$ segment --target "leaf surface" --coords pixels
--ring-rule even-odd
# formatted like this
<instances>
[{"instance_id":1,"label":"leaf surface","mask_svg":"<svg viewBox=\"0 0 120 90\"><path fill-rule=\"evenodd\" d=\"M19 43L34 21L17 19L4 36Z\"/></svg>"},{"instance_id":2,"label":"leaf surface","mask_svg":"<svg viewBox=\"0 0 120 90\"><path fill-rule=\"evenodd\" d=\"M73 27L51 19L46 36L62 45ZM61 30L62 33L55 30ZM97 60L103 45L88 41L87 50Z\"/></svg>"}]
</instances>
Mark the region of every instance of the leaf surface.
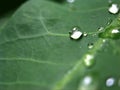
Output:
<instances>
[{"instance_id":1,"label":"leaf surface","mask_svg":"<svg viewBox=\"0 0 120 90\"><path fill-rule=\"evenodd\" d=\"M84 90L82 89L89 90L117 90L120 88L119 84L120 84L119 80L120 56L120 46L119 48L120 41L119 39L115 40L107 38L102 38L98 37L98 28L105 27L105 32L107 27L109 27L115 23L116 23L116 19L119 19L118 15L113 15L108 12L109 5L108 1L100 0L88 1L90 0L77 0L72 4L67 2L59 3L49 0L30 0L21 7L14 15L10 20L6 26L0 31L0 73L0 90ZM71 40L69 37L69 32L74 26L78 26L82 29L79 31L88 33L88 37L83 37L79 40ZM116 81L114 86L110 87L106 87L106 80L110 77L114 77ZM92 67L87 67L85 62L88 58L88 54L92 56L92 58L88 60L94 60ZM86 86L83 79L87 76L92 77L92 83ZM89 43L93 43L93 48L89 50L88 45ZM114 0L114 2L120 5L120 0ZM109 25L107 24L110 20L114 21ZM118 26L120 23L118 20Z\"/></svg>"}]
</instances>

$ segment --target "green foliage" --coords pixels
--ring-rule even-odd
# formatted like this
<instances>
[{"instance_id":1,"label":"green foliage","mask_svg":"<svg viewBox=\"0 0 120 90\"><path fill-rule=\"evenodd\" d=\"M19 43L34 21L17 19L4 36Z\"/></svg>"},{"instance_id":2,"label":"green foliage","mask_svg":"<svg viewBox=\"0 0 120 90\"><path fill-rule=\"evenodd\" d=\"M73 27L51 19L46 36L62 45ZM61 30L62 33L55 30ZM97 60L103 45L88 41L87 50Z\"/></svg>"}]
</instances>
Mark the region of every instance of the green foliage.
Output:
<instances>
[{"instance_id":1,"label":"green foliage","mask_svg":"<svg viewBox=\"0 0 120 90\"><path fill-rule=\"evenodd\" d=\"M119 45L120 45L119 35L112 37L111 32L111 26L115 26L118 28L120 24L119 15L113 15L108 12L109 4L107 0L77 0L73 3L63 2L64 3L55 2L55 0L29 0L16 11L5 26L1 28L0 33L0 90L119 90L120 86L120 70L119 72L120 64L120 49ZM80 32L85 32L89 35L86 37L83 36L80 40L71 40L69 37L69 31L71 31L74 26L78 26L81 28ZM115 83L113 86L109 87L106 86L106 80L111 77L115 78ZM91 77L92 81L90 84L86 85L83 80L87 77ZM102 34L102 36L97 34L100 32L97 30L101 27L104 27ZM93 48L89 49L88 46L89 43L93 43ZM114 0L114 3L120 4L120 0ZM109 20L113 20L112 23L108 24ZM86 63L90 61L90 65ZM118 39L111 39L114 37Z\"/></svg>"}]
</instances>

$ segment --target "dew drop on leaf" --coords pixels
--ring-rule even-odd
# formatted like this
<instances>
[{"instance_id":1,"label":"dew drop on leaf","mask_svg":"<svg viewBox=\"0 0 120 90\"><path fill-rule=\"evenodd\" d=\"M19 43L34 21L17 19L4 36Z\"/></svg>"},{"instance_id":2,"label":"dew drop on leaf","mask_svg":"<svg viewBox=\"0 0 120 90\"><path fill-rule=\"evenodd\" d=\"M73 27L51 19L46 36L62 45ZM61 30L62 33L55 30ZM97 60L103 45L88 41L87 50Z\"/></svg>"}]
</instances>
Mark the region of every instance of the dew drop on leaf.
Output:
<instances>
[{"instance_id":1,"label":"dew drop on leaf","mask_svg":"<svg viewBox=\"0 0 120 90\"><path fill-rule=\"evenodd\" d=\"M113 29L111 33L114 34L120 33L120 31L117 29Z\"/></svg>"},{"instance_id":2,"label":"dew drop on leaf","mask_svg":"<svg viewBox=\"0 0 120 90\"><path fill-rule=\"evenodd\" d=\"M85 31L83 35L85 37L88 35Z\"/></svg>"},{"instance_id":3,"label":"dew drop on leaf","mask_svg":"<svg viewBox=\"0 0 120 90\"><path fill-rule=\"evenodd\" d=\"M92 81L92 77L88 76L87 76L83 79L83 83L86 85L90 85Z\"/></svg>"},{"instance_id":4,"label":"dew drop on leaf","mask_svg":"<svg viewBox=\"0 0 120 90\"><path fill-rule=\"evenodd\" d=\"M94 77L90 75L87 75L83 77L79 85L79 86L78 90L99 90L97 89L98 87L98 83L96 79L95 77L94 79Z\"/></svg>"},{"instance_id":5,"label":"dew drop on leaf","mask_svg":"<svg viewBox=\"0 0 120 90\"><path fill-rule=\"evenodd\" d=\"M115 83L115 79L112 77L111 77L107 79L106 82L106 86L108 87L112 87Z\"/></svg>"},{"instance_id":6,"label":"dew drop on leaf","mask_svg":"<svg viewBox=\"0 0 120 90\"><path fill-rule=\"evenodd\" d=\"M111 24L113 20L112 19L108 19L110 20L107 22L107 25L110 25Z\"/></svg>"},{"instance_id":7,"label":"dew drop on leaf","mask_svg":"<svg viewBox=\"0 0 120 90\"><path fill-rule=\"evenodd\" d=\"M108 28L106 31L99 34L99 37L104 38L119 39L120 37L120 29L116 28L110 29Z\"/></svg>"},{"instance_id":8,"label":"dew drop on leaf","mask_svg":"<svg viewBox=\"0 0 120 90\"><path fill-rule=\"evenodd\" d=\"M119 12L119 8L118 5L113 3L114 4L111 4L108 10L111 14L117 14Z\"/></svg>"},{"instance_id":9,"label":"dew drop on leaf","mask_svg":"<svg viewBox=\"0 0 120 90\"><path fill-rule=\"evenodd\" d=\"M93 48L93 43L89 43L88 46L89 49Z\"/></svg>"},{"instance_id":10,"label":"dew drop on leaf","mask_svg":"<svg viewBox=\"0 0 120 90\"><path fill-rule=\"evenodd\" d=\"M78 27L74 27L72 30L72 32L70 32L70 38L76 40L80 39L81 38L83 34Z\"/></svg>"},{"instance_id":11,"label":"dew drop on leaf","mask_svg":"<svg viewBox=\"0 0 120 90\"><path fill-rule=\"evenodd\" d=\"M99 33L100 32L104 30L104 27L99 27L101 28L98 28Z\"/></svg>"},{"instance_id":12,"label":"dew drop on leaf","mask_svg":"<svg viewBox=\"0 0 120 90\"><path fill-rule=\"evenodd\" d=\"M87 88L91 88L91 87L93 80L94 79L90 76L85 76L82 80L79 86L79 89L77 90L90 90Z\"/></svg>"},{"instance_id":13,"label":"dew drop on leaf","mask_svg":"<svg viewBox=\"0 0 120 90\"><path fill-rule=\"evenodd\" d=\"M85 66L89 67L93 66L95 62L94 57L93 55L87 54L85 57L84 62Z\"/></svg>"}]
</instances>

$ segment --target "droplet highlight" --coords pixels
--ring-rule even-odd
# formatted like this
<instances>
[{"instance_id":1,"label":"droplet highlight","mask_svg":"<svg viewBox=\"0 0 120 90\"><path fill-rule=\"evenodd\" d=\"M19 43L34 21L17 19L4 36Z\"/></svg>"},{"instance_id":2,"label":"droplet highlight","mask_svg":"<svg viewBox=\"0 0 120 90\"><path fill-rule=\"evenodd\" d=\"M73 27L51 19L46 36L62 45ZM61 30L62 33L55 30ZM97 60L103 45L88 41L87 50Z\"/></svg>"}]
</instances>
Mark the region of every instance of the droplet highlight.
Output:
<instances>
[{"instance_id":1,"label":"droplet highlight","mask_svg":"<svg viewBox=\"0 0 120 90\"><path fill-rule=\"evenodd\" d=\"M99 27L101 28L98 28L99 33L100 32L104 30L104 27Z\"/></svg>"},{"instance_id":2,"label":"droplet highlight","mask_svg":"<svg viewBox=\"0 0 120 90\"><path fill-rule=\"evenodd\" d=\"M78 27L74 27L72 30L72 32L70 32L70 38L76 40L80 39L81 38L83 34Z\"/></svg>"},{"instance_id":3,"label":"droplet highlight","mask_svg":"<svg viewBox=\"0 0 120 90\"><path fill-rule=\"evenodd\" d=\"M113 29L111 33L114 34L120 33L120 31L117 29Z\"/></svg>"},{"instance_id":4,"label":"droplet highlight","mask_svg":"<svg viewBox=\"0 0 120 90\"><path fill-rule=\"evenodd\" d=\"M93 47L93 43L89 43L88 46L89 49L92 49Z\"/></svg>"},{"instance_id":5,"label":"droplet highlight","mask_svg":"<svg viewBox=\"0 0 120 90\"><path fill-rule=\"evenodd\" d=\"M87 54L84 60L84 62L85 66L89 67L93 66L94 62L95 64L94 56L89 54Z\"/></svg>"},{"instance_id":6,"label":"droplet highlight","mask_svg":"<svg viewBox=\"0 0 120 90\"><path fill-rule=\"evenodd\" d=\"M83 79L83 83L86 85L90 85L92 81L92 77L88 76L87 76Z\"/></svg>"},{"instance_id":7,"label":"droplet highlight","mask_svg":"<svg viewBox=\"0 0 120 90\"><path fill-rule=\"evenodd\" d=\"M107 87L111 87L115 84L115 80L112 76L110 79L109 77L106 81L106 85Z\"/></svg>"},{"instance_id":8,"label":"droplet highlight","mask_svg":"<svg viewBox=\"0 0 120 90\"><path fill-rule=\"evenodd\" d=\"M117 14L119 12L119 8L117 4L111 4L108 10L111 14Z\"/></svg>"}]
</instances>

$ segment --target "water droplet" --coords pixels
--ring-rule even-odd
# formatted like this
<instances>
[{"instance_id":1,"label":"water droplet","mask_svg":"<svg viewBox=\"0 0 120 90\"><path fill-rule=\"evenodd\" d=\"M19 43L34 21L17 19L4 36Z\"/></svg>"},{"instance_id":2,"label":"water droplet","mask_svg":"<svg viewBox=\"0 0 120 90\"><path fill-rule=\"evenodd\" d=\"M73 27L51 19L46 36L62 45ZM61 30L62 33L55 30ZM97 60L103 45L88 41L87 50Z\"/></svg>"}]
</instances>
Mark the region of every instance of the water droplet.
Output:
<instances>
[{"instance_id":1,"label":"water droplet","mask_svg":"<svg viewBox=\"0 0 120 90\"><path fill-rule=\"evenodd\" d=\"M94 60L94 56L93 55L87 54L84 60L84 62L87 67L91 67L93 65L95 61Z\"/></svg>"},{"instance_id":2,"label":"water droplet","mask_svg":"<svg viewBox=\"0 0 120 90\"><path fill-rule=\"evenodd\" d=\"M72 3L76 1L74 0L67 0L68 3Z\"/></svg>"},{"instance_id":3,"label":"water droplet","mask_svg":"<svg viewBox=\"0 0 120 90\"><path fill-rule=\"evenodd\" d=\"M111 4L108 10L111 14L117 14L119 12L119 8L117 4Z\"/></svg>"},{"instance_id":4,"label":"water droplet","mask_svg":"<svg viewBox=\"0 0 120 90\"><path fill-rule=\"evenodd\" d=\"M93 43L89 43L88 46L89 49L93 48Z\"/></svg>"},{"instance_id":5,"label":"water droplet","mask_svg":"<svg viewBox=\"0 0 120 90\"><path fill-rule=\"evenodd\" d=\"M80 32L78 27L74 27L72 30L72 32L70 32L70 38L75 39L73 40L77 40L81 38L83 33L81 31Z\"/></svg>"},{"instance_id":6,"label":"water droplet","mask_svg":"<svg viewBox=\"0 0 120 90\"><path fill-rule=\"evenodd\" d=\"M99 33L99 37L104 38L119 39L120 37L120 29L116 28L110 29L112 28L107 28L105 32Z\"/></svg>"},{"instance_id":7,"label":"water droplet","mask_svg":"<svg viewBox=\"0 0 120 90\"><path fill-rule=\"evenodd\" d=\"M85 31L83 35L85 37L88 35Z\"/></svg>"},{"instance_id":8,"label":"water droplet","mask_svg":"<svg viewBox=\"0 0 120 90\"><path fill-rule=\"evenodd\" d=\"M107 22L107 25L110 25L111 24L113 20L112 19L108 19L110 20Z\"/></svg>"},{"instance_id":9,"label":"water droplet","mask_svg":"<svg viewBox=\"0 0 120 90\"><path fill-rule=\"evenodd\" d=\"M83 79L83 83L86 85L90 85L92 81L92 77L88 76L87 76Z\"/></svg>"},{"instance_id":10,"label":"water droplet","mask_svg":"<svg viewBox=\"0 0 120 90\"><path fill-rule=\"evenodd\" d=\"M111 33L116 34L120 32L118 29L113 29Z\"/></svg>"},{"instance_id":11,"label":"water droplet","mask_svg":"<svg viewBox=\"0 0 120 90\"><path fill-rule=\"evenodd\" d=\"M108 78L106 81L106 86L109 87L113 86L115 82L115 79L111 77L112 78Z\"/></svg>"},{"instance_id":12,"label":"water droplet","mask_svg":"<svg viewBox=\"0 0 120 90\"><path fill-rule=\"evenodd\" d=\"M98 28L99 33L100 32L104 30L104 27L99 27L101 28Z\"/></svg>"}]
</instances>

